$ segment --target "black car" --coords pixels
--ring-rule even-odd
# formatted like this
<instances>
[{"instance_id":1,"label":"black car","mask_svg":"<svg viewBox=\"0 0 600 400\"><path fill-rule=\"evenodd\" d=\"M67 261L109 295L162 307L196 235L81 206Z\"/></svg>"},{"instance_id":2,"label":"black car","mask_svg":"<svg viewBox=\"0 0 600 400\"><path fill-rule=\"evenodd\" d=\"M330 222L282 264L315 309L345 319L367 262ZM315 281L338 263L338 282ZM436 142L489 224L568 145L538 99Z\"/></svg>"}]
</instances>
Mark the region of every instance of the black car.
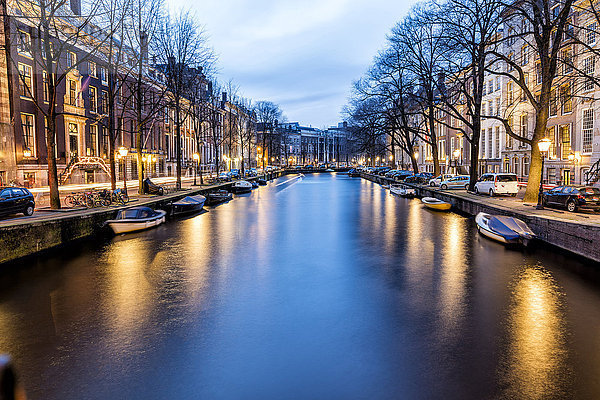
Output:
<instances>
[{"instance_id":1,"label":"black car","mask_svg":"<svg viewBox=\"0 0 600 400\"><path fill-rule=\"evenodd\" d=\"M568 211L573 212L579 209L585 209L600 210L600 189L593 187L559 186L550 190L543 192L542 199L544 206L557 207L565 207Z\"/></svg>"},{"instance_id":2,"label":"black car","mask_svg":"<svg viewBox=\"0 0 600 400\"><path fill-rule=\"evenodd\" d=\"M30 217L34 212L35 206L34 196L26 188L12 187L0 187L0 215L8 215L18 213L22 213Z\"/></svg>"}]
</instances>

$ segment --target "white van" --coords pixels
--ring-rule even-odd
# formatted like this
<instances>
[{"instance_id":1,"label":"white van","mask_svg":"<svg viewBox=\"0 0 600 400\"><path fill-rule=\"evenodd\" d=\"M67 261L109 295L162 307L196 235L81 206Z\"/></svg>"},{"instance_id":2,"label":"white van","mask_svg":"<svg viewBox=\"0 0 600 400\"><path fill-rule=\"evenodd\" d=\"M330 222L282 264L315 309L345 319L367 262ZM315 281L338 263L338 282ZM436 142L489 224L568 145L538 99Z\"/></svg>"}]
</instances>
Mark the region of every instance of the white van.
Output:
<instances>
[{"instance_id":1,"label":"white van","mask_svg":"<svg viewBox=\"0 0 600 400\"><path fill-rule=\"evenodd\" d=\"M516 174L504 173L487 173L482 175L475 185L475 193L477 194L481 193L493 196L497 194L504 194L514 196L518 193L518 183Z\"/></svg>"}]
</instances>

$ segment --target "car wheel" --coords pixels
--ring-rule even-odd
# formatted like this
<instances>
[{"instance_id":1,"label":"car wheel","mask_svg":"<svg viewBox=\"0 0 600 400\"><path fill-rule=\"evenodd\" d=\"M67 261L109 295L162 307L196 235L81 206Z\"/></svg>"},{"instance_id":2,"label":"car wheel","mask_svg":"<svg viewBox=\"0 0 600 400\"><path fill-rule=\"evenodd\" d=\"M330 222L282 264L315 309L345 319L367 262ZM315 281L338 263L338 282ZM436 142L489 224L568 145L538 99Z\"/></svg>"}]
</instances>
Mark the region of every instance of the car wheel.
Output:
<instances>
[{"instance_id":1,"label":"car wheel","mask_svg":"<svg viewBox=\"0 0 600 400\"><path fill-rule=\"evenodd\" d=\"M164 189L161 187L158 192L160 193L158 194L162 196L163 194L164 196Z\"/></svg>"},{"instance_id":2,"label":"car wheel","mask_svg":"<svg viewBox=\"0 0 600 400\"><path fill-rule=\"evenodd\" d=\"M493 189L490 189L489 194L490 197L493 197L494 196L494 192Z\"/></svg>"},{"instance_id":3,"label":"car wheel","mask_svg":"<svg viewBox=\"0 0 600 400\"><path fill-rule=\"evenodd\" d=\"M575 212L577 210L577 206L575 202L576 201L570 200L567 204L567 210L570 212Z\"/></svg>"},{"instance_id":4,"label":"car wheel","mask_svg":"<svg viewBox=\"0 0 600 400\"><path fill-rule=\"evenodd\" d=\"M477 186L475 186L475 190L474 188L475 194L479 195L480 194L479 190Z\"/></svg>"},{"instance_id":5,"label":"car wheel","mask_svg":"<svg viewBox=\"0 0 600 400\"><path fill-rule=\"evenodd\" d=\"M448 189L447 185L443 184L445 185L441 185L441 189L445 190Z\"/></svg>"},{"instance_id":6,"label":"car wheel","mask_svg":"<svg viewBox=\"0 0 600 400\"><path fill-rule=\"evenodd\" d=\"M23 212L23 213L25 216L29 216L33 215L34 211L34 206L30 205L28 205Z\"/></svg>"},{"instance_id":7,"label":"car wheel","mask_svg":"<svg viewBox=\"0 0 600 400\"><path fill-rule=\"evenodd\" d=\"M465 186L465 190L467 190L468 192L469 186L467 183Z\"/></svg>"}]
</instances>

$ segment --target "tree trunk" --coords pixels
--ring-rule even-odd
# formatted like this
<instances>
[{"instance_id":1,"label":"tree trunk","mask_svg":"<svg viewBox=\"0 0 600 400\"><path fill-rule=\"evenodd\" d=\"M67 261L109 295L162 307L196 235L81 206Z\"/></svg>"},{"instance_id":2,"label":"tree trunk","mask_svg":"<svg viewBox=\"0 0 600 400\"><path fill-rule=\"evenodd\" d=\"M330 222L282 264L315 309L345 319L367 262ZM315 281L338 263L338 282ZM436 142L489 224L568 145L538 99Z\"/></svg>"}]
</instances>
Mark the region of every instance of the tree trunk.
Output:
<instances>
[{"instance_id":1,"label":"tree trunk","mask_svg":"<svg viewBox=\"0 0 600 400\"><path fill-rule=\"evenodd\" d=\"M176 127L176 186L176 190L181 190L181 171L182 173L181 164L181 139L180 108L179 99L177 98L175 99Z\"/></svg>"},{"instance_id":2,"label":"tree trunk","mask_svg":"<svg viewBox=\"0 0 600 400\"><path fill-rule=\"evenodd\" d=\"M55 153L56 124L55 115L51 110L50 117L48 120L48 130L46 138L48 166L48 183L50 191L50 205L51 209L61 209L60 197L58 187L58 177Z\"/></svg>"}]
</instances>

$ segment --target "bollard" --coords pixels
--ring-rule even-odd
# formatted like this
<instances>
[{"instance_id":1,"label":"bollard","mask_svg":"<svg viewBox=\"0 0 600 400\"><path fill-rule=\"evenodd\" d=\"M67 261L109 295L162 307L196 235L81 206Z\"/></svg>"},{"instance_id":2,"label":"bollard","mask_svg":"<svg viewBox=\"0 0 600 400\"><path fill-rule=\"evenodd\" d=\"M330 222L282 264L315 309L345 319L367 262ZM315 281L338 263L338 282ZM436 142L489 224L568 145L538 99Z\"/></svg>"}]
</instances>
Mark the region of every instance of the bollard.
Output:
<instances>
[{"instance_id":1,"label":"bollard","mask_svg":"<svg viewBox=\"0 0 600 400\"><path fill-rule=\"evenodd\" d=\"M26 400L24 392L18 383L17 376L12 365L10 356L6 355L0 355L0 400Z\"/></svg>"}]
</instances>

